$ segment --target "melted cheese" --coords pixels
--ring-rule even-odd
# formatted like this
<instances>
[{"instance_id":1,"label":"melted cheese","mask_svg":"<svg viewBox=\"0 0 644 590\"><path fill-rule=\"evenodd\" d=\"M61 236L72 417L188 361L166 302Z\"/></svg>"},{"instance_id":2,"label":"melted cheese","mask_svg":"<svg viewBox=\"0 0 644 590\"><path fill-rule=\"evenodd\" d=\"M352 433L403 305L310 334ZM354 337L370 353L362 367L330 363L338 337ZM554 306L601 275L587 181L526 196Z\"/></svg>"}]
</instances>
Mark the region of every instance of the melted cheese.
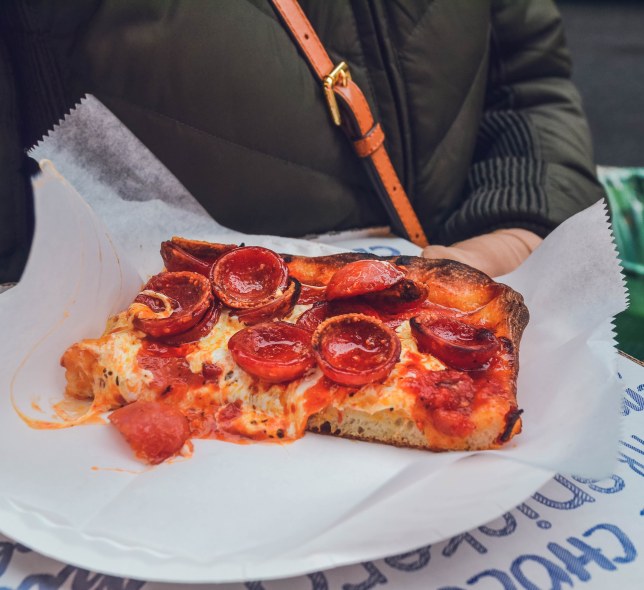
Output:
<instances>
[{"instance_id":1,"label":"melted cheese","mask_svg":"<svg viewBox=\"0 0 644 590\"><path fill-rule=\"evenodd\" d=\"M274 429L284 431L284 438L296 438L302 435L308 416L304 408L304 397L306 392L317 383L322 376L321 370L315 368L301 378L286 384L269 384L261 382L247 373L236 364L227 347L228 339L246 326L230 315L228 311L224 311L215 327L210 334L199 341L193 351L185 356L193 373L200 373L204 363L215 363L222 369L218 384L212 394L219 404L241 402L244 409L243 415L235 421L238 425L245 424L250 434L256 431L257 423L261 424L264 419L274 420L279 419L282 423ZM299 314L311 306L297 306L301 308ZM294 321L300 314L291 317Z\"/></svg>"},{"instance_id":2,"label":"melted cheese","mask_svg":"<svg viewBox=\"0 0 644 590\"><path fill-rule=\"evenodd\" d=\"M141 346L141 339L132 331L119 329L100 339L84 341L82 345L96 356L96 364L93 375L93 391L96 409L103 411L112 407L117 407L123 404L123 400L128 403L141 399L148 385L152 379L152 374L140 366L137 360L137 356Z\"/></svg>"},{"instance_id":3,"label":"melted cheese","mask_svg":"<svg viewBox=\"0 0 644 590\"><path fill-rule=\"evenodd\" d=\"M429 371L442 371L446 366L431 355L419 353L408 321L404 321L396 330L401 343L401 358L384 382L351 388L331 384L316 366L301 378L285 384L269 384L255 378L239 367L228 350L227 344L230 337L246 326L224 310L218 322L210 333L198 342L190 345L185 360L192 374L201 378L204 364L216 365L219 370L216 379L196 379L174 402L194 422L193 427L200 435L229 440L243 440L296 439L303 435L309 416L329 406L373 414L394 408L412 416L417 397L403 386L403 380L409 377L408 364L420 364ZM107 331L102 338L76 344L92 352L96 357L92 378L95 410L101 411L139 400L157 399L160 394L153 387L154 373L142 367L139 361L143 335L132 327L130 314L124 312L110 319ZM311 305L298 305L286 319L293 323ZM226 408L231 408L233 419L224 419Z\"/></svg>"}]
</instances>

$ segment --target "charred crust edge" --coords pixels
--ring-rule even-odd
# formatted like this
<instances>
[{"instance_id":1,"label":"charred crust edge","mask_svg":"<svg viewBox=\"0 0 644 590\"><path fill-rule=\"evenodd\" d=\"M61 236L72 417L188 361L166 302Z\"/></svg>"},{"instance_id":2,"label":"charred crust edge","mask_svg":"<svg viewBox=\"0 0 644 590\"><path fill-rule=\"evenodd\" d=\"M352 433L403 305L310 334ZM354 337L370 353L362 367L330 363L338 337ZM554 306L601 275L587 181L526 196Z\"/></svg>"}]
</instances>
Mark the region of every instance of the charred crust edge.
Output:
<instances>
[{"instance_id":1,"label":"charred crust edge","mask_svg":"<svg viewBox=\"0 0 644 590\"><path fill-rule=\"evenodd\" d=\"M521 415L523 414L523 410L518 408L509 411L506 416L506 426L503 432L498 439L500 443L504 443L508 441L511 437L513 431L516 424L519 420Z\"/></svg>"}]
</instances>

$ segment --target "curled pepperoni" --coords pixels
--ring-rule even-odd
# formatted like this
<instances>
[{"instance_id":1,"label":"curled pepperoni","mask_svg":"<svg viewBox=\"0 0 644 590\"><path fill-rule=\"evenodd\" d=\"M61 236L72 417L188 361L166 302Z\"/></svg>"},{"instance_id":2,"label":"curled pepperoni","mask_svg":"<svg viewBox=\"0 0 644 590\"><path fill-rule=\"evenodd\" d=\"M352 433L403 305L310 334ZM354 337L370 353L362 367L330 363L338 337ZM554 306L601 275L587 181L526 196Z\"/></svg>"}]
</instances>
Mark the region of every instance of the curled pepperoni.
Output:
<instances>
[{"instance_id":1,"label":"curled pepperoni","mask_svg":"<svg viewBox=\"0 0 644 590\"><path fill-rule=\"evenodd\" d=\"M239 247L221 256L213 266L211 272L211 281L216 294L224 304L232 308L241 309L256 307L267 303L274 298L286 287L288 278L288 269L282 258L277 254L265 248L259 247Z\"/></svg>"},{"instance_id":2,"label":"curled pepperoni","mask_svg":"<svg viewBox=\"0 0 644 590\"><path fill-rule=\"evenodd\" d=\"M109 420L125 438L137 457L151 464L158 464L178 453L190 436L189 422L185 416L175 407L156 401L137 401L115 411L110 415Z\"/></svg>"},{"instance_id":3,"label":"curled pepperoni","mask_svg":"<svg viewBox=\"0 0 644 590\"><path fill-rule=\"evenodd\" d=\"M134 327L153 337L162 337L176 334L188 330L198 323L212 304L213 296L209 281L202 275L191 272L164 272L152 277L145 286L143 292L137 296L130 308L133 318Z\"/></svg>"},{"instance_id":4,"label":"curled pepperoni","mask_svg":"<svg viewBox=\"0 0 644 590\"><path fill-rule=\"evenodd\" d=\"M311 335L307 331L292 324L284 322L267 322L246 328L234 334L228 342L228 347L235 361L243 370L256 377L272 383L276 383L290 381L300 377L315 364L313 353L310 346Z\"/></svg>"},{"instance_id":5,"label":"curled pepperoni","mask_svg":"<svg viewBox=\"0 0 644 590\"><path fill-rule=\"evenodd\" d=\"M221 303L218 301L214 301L198 323L186 331L181 333L164 337L160 339L162 342L172 346L177 346L198 341L209 334L218 321L221 313Z\"/></svg>"},{"instance_id":6,"label":"curled pepperoni","mask_svg":"<svg viewBox=\"0 0 644 590\"><path fill-rule=\"evenodd\" d=\"M329 312L329 304L325 302L316 302L311 308L307 310L300 316L296 322L297 326L312 333L316 330L320 323L327 319Z\"/></svg>"},{"instance_id":7,"label":"curled pepperoni","mask_svg":"<svg viewBox=\"0 0 644 590\"><path fill-rule=\"evenodd\" d=\"M426 301L428 294L428 288L422 284L409 279L404 278L396 284L381 291L364 295L364 300L369 304L379 311L390 314L396 314L418 308Z\"/></svg>"},{"instance_id":8,"label":"curled pepperoni","mask_svg":"<svg viewBox=\"0 0 644 590\"><path fill-rule=\"evenodd\" d=\"M219 257L227 252L237 248L237 244L228 244L214 243L205 241L195 240L174 236L171 242L198 259L211 263L215 262Z\"/></svg>"},{"instance_id":9,"label":"curled pepperoni","mask_svg":"<svg viewBox=\"0 0 644 590\"><path fill-rule=\"evenodd\" d=\"M184 271L194 272L204 276L209 277L210 269L212 264L199 259L195 257L177 245L169 241L166 241L161 243L161 253L166 269L171 272Z\"/></svg>"},{"instance_id":10,"label":"curled pepperoni","mask_svg":"<svg viewBox=\"0 0 644 590\"><path fill-rule=\"evenodd\" d=\"M401 345L395 332L375 318L358 314L348 314L329 318L318 327L312 338L312 344L318 365L324 374L330 379L343 385L360 386L385 379L389 374L400 357Z\"/></svg>"},{"instance_id":11,"label":"curled pepperoni","mask_svg":"<svg viewBox=\"0 0 644 590\"><path fill-rule=\"evenodd\" d=\"M301 292L297 303L303 305L316 303L322 301L324 301L326 293L326 286L318 286L310 285L303 283L301 285Z\"/></svg>"},{"instance_id":12,"label":"curled pepperoni","mask_svg":"<svg viewBox=\"0 0 644 590\"><path fill-rule=\"evenodd\" d=\"M296 305L300 291L300 283L295 279L290 279L288 287L281 295L270 301L260 306L242 310L237 313L238 319L247 325L252 325L269 320L282 318L289 314Z\"/></svg>"},{"instance_id":13,"label":"curled pepperoni","mask_svg":"<svg viewBox=\"0 0 644 590\"><path fill-rule=\"evenodd\" d=\"M349 314L360 314L380 319L380 313L371 306L364 302L363 298L359 297L357 298L352 298L336 300L329 302L329 316L333 316Z\"/></svg>"},{"instance_id":14,"label":"curled pepperoni","mask_svg":"<svg viewBox=\"0 0 644 590\"><path fill-rule=\"evenodd\" d=\"M165 266L168 271L187 271L196 272L205 276L209 277L210 270L213 264L222 254L235 248L235 245L230 245L212 244L207 242L174 237L171 241L164 241L161 245L161 255L164 261Z\"/></svg>"},{"instance_id":15,"label":"curled pepperoni","mask_svg":"<svg viewBox=\"0 0 644 590\"><path fill-rule=\"evenodd\" d=\"M331 278L327 286L326 299L330 301L343 298L352 297L384 290L394 285L404 278L404 273L395 266L388 262L379 260L362 260L347 264L336 272Z\"/></svg>"},{"instance_id":16,"label":"curled pepperoni","mask_svg":"<svg viewBox=\"0 0 644 590\"><path fill-rule=\"evenodd\" d=\"M418 345L419 351L429 353L436 357L450 367L465 370L473 370L480 369L486 366L499 348L499 342L495 335L488 329L475 327L454 318L436 317L429 314L410 319L412 333Z\"/></svg>"}]
</instances>

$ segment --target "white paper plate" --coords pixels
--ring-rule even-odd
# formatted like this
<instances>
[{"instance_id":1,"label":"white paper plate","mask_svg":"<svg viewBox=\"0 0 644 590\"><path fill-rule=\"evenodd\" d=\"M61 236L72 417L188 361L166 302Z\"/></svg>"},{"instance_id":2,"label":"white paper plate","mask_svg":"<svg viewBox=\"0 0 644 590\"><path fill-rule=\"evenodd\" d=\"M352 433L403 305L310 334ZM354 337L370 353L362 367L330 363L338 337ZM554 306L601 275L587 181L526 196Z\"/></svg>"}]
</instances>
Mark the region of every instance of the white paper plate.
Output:
<instances>
[{"instance_id":1,"label":"white paper plate","mask_svg":"<svg viewBox=\"0 0 644 590\"><path fill-rule=\"evenodd\" d=\"M140 579L179 582L216 582L280 578L400 553L453 536L492 519L520 503L553 475L552 470L529 466L525 462L538 463L544 451L553 465L567 465L588 440L560 427L557 407L533 398L530 428L500 454L435 454L310 435L291 445L235 445L211 441L196 441L195 457L147 469L138 464L114 429L99 425L51 431L28 428L15 410L34 418L47 416L52 401L60 400L65 378L58 362L61 352L76 340L101 333L108 314L126 306L140 286L140 280L83 200L48 167L36 187L37 230L27 272L18 286L0 296L0 323L4 332L0 347L0 531L47 556L92 570ZM291 241L265 238L264 243L281 251L293 246ZM600 402L587 403L589 416L607 416ZM562 382L570 391L591 385ZM310 244L303 253L320 253L320 246ZM598 441L595 457L607 452ZM557 395L548 389L539 389L539 395ZM585 379L599 380L592 372Z\"/></svg>"},{"instance_id":2,"label":"white paper plate","mask_svg":"<svg viewBox=\"0 0 644 590\"><path fill-rule=\"evenodd\" d=\"M82 530L56 524L5 501L0 504L0 527L3 533L42 554L76 566L117 576L137 578L141 580L190 583L209 582L224 582L283 578L402 553L452 536L489 521L514 507L549 480L553 474L494 457L479 455L452 465L373 510L367 511L346 522L332 534L308 540L307 546L290 554L276 554L268 560L233 554L201 563L178 557L163 556L145 548L137 549L85 534ZM224 510L218 517L233 522L251 538L254 533L252 516ZM181 537L182 524L169 506L167 515L162 515ZM272 525L276 541L281 541L282 517L275 517ZM205 518L201 526L213 526L212 518ZM307 518L307 514L292 514L291 518ZM47 483L41 481L42 493L46 495ZM249 481L237 482L239 486L247 485ZM208 468L207 462L201 462L201 467Z\"/></svg>"}]
</instances>

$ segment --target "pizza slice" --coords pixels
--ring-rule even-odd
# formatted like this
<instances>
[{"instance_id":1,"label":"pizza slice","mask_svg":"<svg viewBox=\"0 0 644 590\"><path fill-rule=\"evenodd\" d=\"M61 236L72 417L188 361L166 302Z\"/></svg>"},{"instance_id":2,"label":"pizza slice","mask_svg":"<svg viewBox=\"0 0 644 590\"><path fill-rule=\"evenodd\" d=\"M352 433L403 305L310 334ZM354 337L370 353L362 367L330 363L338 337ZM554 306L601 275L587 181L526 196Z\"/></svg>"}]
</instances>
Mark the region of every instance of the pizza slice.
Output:
<instances>
[{"instance_id":1,"label":"pizza slice","mask_svg":"<svg viewBox=\"0 0 644 590\"><path fill-rule=\"evenodd\" d=\"M104 335L73 344L61 357L67 379L66 396L92 401L89 416L111 411L110 419L141 459L155 464L177 454L189 452L192 438L210 438L239 443L293 441L308 431L374 442L438 451L498 448L522 429L516 398L519 342L529 314L519 294L474 269L453 261L403 256L385 258L355 253L316 257L281 255L266 248L207 243L175 237L160 247L166 270L148 280L129 308L109 319Z\"/></svg>"}]
</instances>

